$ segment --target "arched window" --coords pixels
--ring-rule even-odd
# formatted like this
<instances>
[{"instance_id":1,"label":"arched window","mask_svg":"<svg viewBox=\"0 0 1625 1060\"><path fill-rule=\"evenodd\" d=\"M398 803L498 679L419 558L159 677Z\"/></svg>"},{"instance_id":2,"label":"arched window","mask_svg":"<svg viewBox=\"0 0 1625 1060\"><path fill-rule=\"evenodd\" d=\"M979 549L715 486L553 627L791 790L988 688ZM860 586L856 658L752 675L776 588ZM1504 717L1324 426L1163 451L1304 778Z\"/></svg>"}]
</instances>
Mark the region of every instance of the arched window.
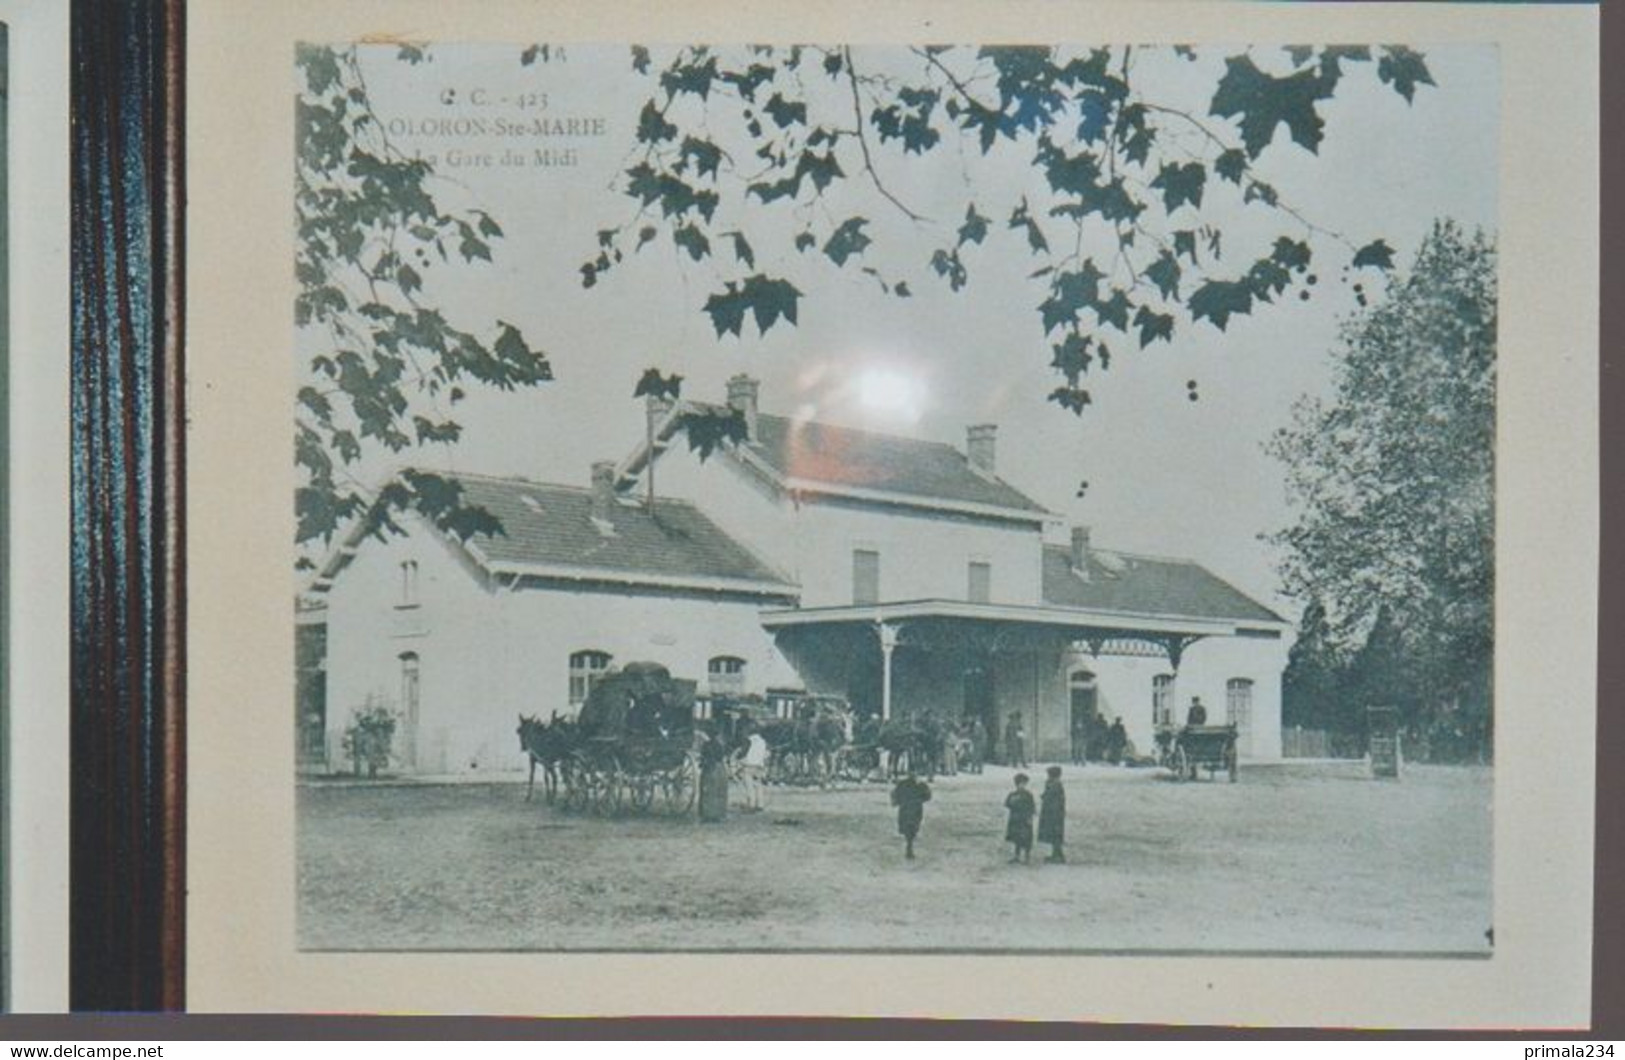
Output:
<instances>
[{"instance_id":1,"label":"arched window","mask_svg":"<svg viewBox=\"0 0 1625 1060\"><path fill-rule=\"evenodd\" d=\"M744 659L732 656L718 656L710 659L708 663L709 690L714 695L742 695L745 690L746 663Z\"/></svg>"},{"instance_id":2,"label":"arched window","mask_svg":"<svg viewBox=\"0 0 1625 1060\"><path fill-rule=\"evenodd\" d=\"M1069 679L1069 731L1071 735L1073 761L1080 764L1084 761L1090 735L1094 729L1099 711L1096 675L1088 669L1080 668L1071 672Z\"/></svg>"},{"instance_id":3,"label":"arched window","mask_svg":"<svg viewBox=\"0 0 1625 1060\"><path fill-rule=\"evenodd\" d=\"M571 705L579 705L586 701L593 688L608 670L612 657L609 653L596 650L582 650L571 654L569 658L569 701Z\"/></svg>"},{"instance_id":4,"label":"arched window","mask_svg":"<svg viewBox=\"0 0 1625 1060\"><path fill-rule=\"evenodd\" d=\"M1174 677L1171 673L1153 676L1152 685L1153 727L1170 727L1174 725Z\"/></svg>"},{"instance_id":5,"label":"arched window","mask_svg":"<svg viewBox=\"0 0 1625 1060\"><path fill-rule=\"evenodd\" d=\"M1237 727L1240 732L1250 729L1254 681L1246 678L1234 678L1227 681L1226 687L1227 699L1227 721Z\"/></svg>"}]
</instances>

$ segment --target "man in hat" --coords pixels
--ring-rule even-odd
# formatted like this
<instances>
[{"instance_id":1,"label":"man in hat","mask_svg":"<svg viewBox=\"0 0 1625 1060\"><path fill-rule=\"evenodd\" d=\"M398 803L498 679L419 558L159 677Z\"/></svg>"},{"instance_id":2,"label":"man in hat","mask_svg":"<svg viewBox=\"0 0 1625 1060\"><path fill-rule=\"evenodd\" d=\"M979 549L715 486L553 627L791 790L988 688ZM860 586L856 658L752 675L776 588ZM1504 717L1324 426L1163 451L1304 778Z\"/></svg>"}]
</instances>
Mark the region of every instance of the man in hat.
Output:
<instances>
[{"instance_id":1,"label":"man in hat","mask_svg":"<svg viewBox=\"0 0 1625 1060\"><path fill-rule=\"evenodd\" d=\"M1065 791L1060 779L1062 770L1060 766L1052 765L1047 768L1046 784L1041 795L1037 831L1037 841L1050 844L1051 852L1045 861L1052 863L1060 863L1065 861L1063 850L1066 808Z\"/></svg>"},{"instance_id":2,"label":"man in hat","mask_svg":"<svg viewBox=\"0 0 1625 1060\"><path fill-rule=\"evenodd\" d=\"M1014 849L1010 863L1030 862L1031 849L1033 842L1033 820L1036 808L1034 799L1027 786L1030 778L1023 772L1014 775L1014 790L1009 793L1005 801L1008 816L1005 841L1012 844Z\"/></svg>"}]
</instances>

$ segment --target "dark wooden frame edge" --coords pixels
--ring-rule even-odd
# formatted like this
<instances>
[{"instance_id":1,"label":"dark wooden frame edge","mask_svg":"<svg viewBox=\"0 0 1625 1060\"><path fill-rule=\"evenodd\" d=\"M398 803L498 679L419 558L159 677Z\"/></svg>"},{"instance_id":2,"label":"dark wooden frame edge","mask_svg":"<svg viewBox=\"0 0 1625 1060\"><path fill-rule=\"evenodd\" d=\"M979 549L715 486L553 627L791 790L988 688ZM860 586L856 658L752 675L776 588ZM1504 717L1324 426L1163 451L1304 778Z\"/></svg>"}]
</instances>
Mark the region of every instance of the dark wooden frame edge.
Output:
<instances>
[{"instance_id":1,"label":"dark wooden frame edge","mask_svg":"<svg viewBox=\"0 0 1625 1060\"><path fill-rule=\"evenodd\" d=\"M184 3L180 0L72 0L70 36L71 178L71 479L70 1004L75 1011L177 1010L184 1006L185 788L184 720L185 690L183 255Z\"/></svg>"}]
</instances>

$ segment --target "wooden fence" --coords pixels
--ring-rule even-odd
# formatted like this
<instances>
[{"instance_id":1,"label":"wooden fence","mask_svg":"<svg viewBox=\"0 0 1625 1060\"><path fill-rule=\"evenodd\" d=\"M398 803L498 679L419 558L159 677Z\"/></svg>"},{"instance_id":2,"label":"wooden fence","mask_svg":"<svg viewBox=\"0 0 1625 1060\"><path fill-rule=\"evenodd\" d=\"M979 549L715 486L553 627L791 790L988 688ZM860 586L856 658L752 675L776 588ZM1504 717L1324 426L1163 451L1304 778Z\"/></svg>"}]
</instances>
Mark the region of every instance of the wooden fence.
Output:
<instances>
[{"instance_id":1,"label":"wooden fence","mask_svg":"<svg viewBox=\"0 0 1625 1060\"><path fill-rule=\"evenodd\" d=\"M1363 740L1359 735L1290 726L1282 730L1282 758L1351 759L1364 758L1366 751Z\"/></svg>"}]
</instances>

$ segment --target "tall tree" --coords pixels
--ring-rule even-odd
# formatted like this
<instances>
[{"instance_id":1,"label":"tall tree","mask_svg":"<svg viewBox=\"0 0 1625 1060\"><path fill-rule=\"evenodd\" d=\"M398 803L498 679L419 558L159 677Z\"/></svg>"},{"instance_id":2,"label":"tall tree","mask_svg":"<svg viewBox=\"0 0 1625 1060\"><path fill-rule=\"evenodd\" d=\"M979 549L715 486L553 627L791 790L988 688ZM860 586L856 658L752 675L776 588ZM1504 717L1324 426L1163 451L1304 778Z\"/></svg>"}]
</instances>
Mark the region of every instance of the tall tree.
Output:
<instances>
[{"instance_id":1,"label":"tall tree","mask_svg":"<svg viewBox=\"0 0 1625 1060\"><path fill-rule=\"evenodd\" d=\"M1282 724L1313 729L1350 731L1353 727L1352 715L1346 708L1341 686L1343 660L1331 636L1324 606L1316 599L1310 598L1298 623L1298 632L1282 676Z\"/></svg>"},{"instance_id":2,"label":"tall tree","mask_svg":"<svg viewBox=\"0 0 1625 1060\"><path fill-rule=\"evenodd\" d=\"M301 85L296 105L296 327L307 370L296 407L297 539L302 545L326 542L344 522L368 513L381 531L399 509L414 508L460 536L500 530L489 514L462 504L457 483L432 473L406 472L375 497L347 471L371 449L399 453L419 444L455 444L463 428L450 414L472 384L507 389L538 384L552 378L546 355L530 346L516 327L499 319L463 328L425 292L426 278L434 269L473 267L492 260L492 243L503 235L499 222L480 210L450 211L437 200L428 163L396 150L373 111L357 49L304 45L296 52ZM422 62L422 49L401 47L401 62Z\"/></svg>"},{"instance_id":3,"label":"tall tree","mask_svg":"<svg viewBox=\"0 0 1625 1060\"><path fill-rule=\"evenodd\" d=\"M1445 711L1463 728L1488 733L1489 677L1493 653L1495 364L1497 327L1495 250L1489 238L1446 221L1435 223L1407 276L1392 278L1385 297L1346 323L1336 359L1335 391L1329 399L1300 401L1290 425L1271 440L1268 449L1284 463L1289 498L1298 512L1296 524L1274 535L1288 592L1325 602L1331 641L1347 648L1369 644L1373 628L1391 624L1395 644L1383 648L1401 653L1409 692L1427 714Z\"/></svg>"}]
</instances>

